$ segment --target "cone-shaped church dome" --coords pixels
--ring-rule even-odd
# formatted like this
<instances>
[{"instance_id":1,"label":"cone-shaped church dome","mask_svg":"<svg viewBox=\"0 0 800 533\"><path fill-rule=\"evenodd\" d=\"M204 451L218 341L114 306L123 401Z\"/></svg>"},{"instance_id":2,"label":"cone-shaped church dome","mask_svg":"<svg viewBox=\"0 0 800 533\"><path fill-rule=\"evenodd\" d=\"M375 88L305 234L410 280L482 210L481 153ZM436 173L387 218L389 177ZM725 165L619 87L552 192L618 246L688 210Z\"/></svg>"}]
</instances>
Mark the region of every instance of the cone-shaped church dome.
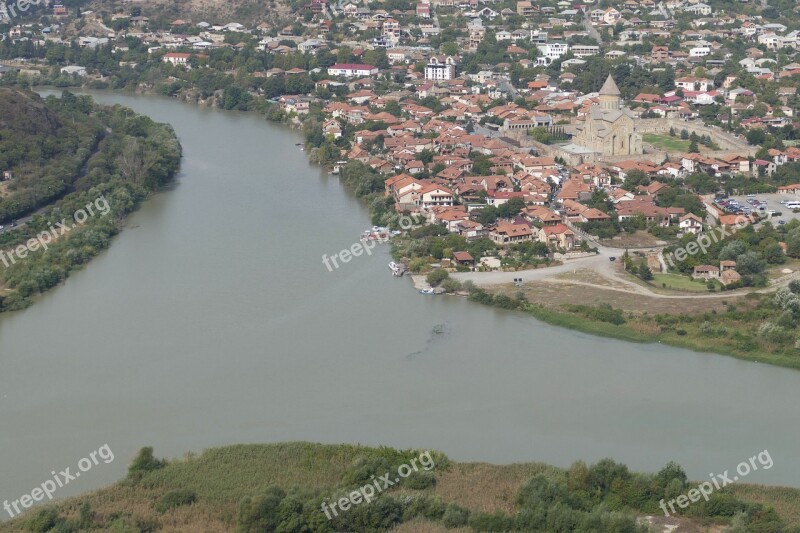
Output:
<instances>
[{"instance_id":1,"label":"cone-shaped church dome","mask_svg":"<svg viewBox=\"0 0 800 533\"><path fill-rule=\"evenodd\" d=\"M617 96L621 96L621 93L613 78L611 74L609 74L604 84L599 92L600 95Z\"/></svg>"}]
</instances>

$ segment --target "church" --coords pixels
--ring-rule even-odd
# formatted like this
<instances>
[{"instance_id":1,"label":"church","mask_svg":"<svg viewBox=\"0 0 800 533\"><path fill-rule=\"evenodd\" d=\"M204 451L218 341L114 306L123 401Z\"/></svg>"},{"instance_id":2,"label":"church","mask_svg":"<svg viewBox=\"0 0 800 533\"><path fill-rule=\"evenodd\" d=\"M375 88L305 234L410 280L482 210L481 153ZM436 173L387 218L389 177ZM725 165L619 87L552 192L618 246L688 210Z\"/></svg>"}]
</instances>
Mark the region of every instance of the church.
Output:
<instances>
[{"instance_id":1,"label":"church","mask_svg":"<svg viewBox=\"0 0 800 533\"><path fill-rule=\"evenodd\" d=\"M635 123L635 115L621 104L621 94L610 73L599 93L599 103L591 107L585 121L584 125L578 127L574 142L604 156L638 155L643 153L642 142L642 136L636 132Z\"/></svg>"}]
</instances>

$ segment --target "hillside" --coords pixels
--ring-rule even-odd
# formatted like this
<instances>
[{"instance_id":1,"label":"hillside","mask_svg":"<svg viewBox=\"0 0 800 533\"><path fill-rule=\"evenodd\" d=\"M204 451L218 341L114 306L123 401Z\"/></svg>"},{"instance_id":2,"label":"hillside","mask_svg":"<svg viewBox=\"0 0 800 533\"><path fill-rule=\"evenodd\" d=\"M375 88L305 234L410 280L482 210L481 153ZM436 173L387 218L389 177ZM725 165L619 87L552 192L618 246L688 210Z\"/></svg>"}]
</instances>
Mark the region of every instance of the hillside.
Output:
<instances>
[{"instance_id":1,"label":"hillside","mask_svg":"<svg viewBox=\"0 0 800 533\"><path fill-rule=\"evenodd\" d=\"M675 490L677 482L691 488L677 465L669 464L656 475L632 474L623 466L607 459L591 466L580 462L565 470L538 463L503 465L454 462L437 452L301 443L242 445L208 450L201 455L167 462L153 458L151 449L143 449L131 465L128 478L108 488L32 511L13 522L0 524L0 533L23 531L223 532L228 531L392 531L396 532L485 531L597 531L645 532L645 522L653 522L653 531L663 531L668 523L679 527L676 532L729 531L791 532L800 530L800 490L738 485L713 494L709 503L699 502L686 509L687 517L666 519L658 510L659 486ZM404 464L420 467L378 495L368 504L351 496L391 472L401 472ZM348 493L354 503L350 509L328 520L323 510Z\"/></svg>"},{"instance_id":2,"label":"hillside","mask_svg":"<svg viewBox=\"0 0 800 533\"><path fill-rule=\"evenodd\" d=\"M1 87L0 92L0 136L4 139L13 135L18 136L22 134L51 136L56 135L61 127L61 123L36 94L13 88Z\"/></svg>"},{"instance_id":3,"label":"hillside","mask_svg":"<svg viewBox=\"0 0 800 533\"><path fill-rule=\"evenodd\" d=\"M273 21L279 18L287 17L291 11L290 2L286 0L146 0L136 3L142 14L152 19L163 19L170 21L177 19L181 19L195 22L206 21L210 23L225 23L229 22L256 23L263 21ZM98 0L88 3L87 8L92 9L100 13L128 12L130 8L130 3L115 0L110 2L105 0Z\"/></svg>"},{"instance_id":4,"label":"hillside","mask_svg":"<svg viewBox=\"0 0 800 533\"><path fill-rule=\"evenodd\" d=\"M96 105L89 96L78 96L65 92L61 98L42 99L37 93L9 88L0 88L0 248L0 311L21 309L30 304L35 296L58 284L109 245L111 238L120 230L120 221L137 206L139 201L174 177L180 163L181 149L172 127L154 122L119 106L112 108Z\"/></svg>"}]
</instances>

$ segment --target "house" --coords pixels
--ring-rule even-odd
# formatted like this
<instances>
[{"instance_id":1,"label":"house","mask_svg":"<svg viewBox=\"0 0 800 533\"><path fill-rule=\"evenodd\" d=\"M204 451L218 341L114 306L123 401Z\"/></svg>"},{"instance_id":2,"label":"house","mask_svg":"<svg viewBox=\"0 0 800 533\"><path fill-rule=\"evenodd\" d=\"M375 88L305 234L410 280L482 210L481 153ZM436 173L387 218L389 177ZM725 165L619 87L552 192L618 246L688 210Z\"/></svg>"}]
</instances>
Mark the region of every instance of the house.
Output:
<instances>
[{"instance_id":1,"label":"house","mask_svg":"<svg viewBox=\"0 0 800 533\"><path fill-rule=\"evenodd\" d=\"M706 92L714 88L714 84L713 80L695 77L682 77L675 80L675 87L684 91L693 91Z\"/></svg>"},{"instance_id":2,"label":"house","mask_svg":"<svg viewBox=\"0 0 800 533\"><path fill-rule=\"evenodd\" d=\"M654 46L651 51L651 55L650 58L652 62L659 63L668 61L670 56L669 47L667 46Z\"/></svg>"},{"instance_id":3,"label":"house","mask_svg":"<svg viewBox=\"0 0 800 533\"><path fill-rule=\"evenodd\" d=\"M193 54L185 53L167 53L162 57L162 61L174 65L186 65Z\"/></svg>"},{"instance_id":4,"label":"house","mask_svg":"<svg viewBox=\"0 0 800 533\"><path fill-rule=\"evenodd\" d=\"M467 265L472 266L476 262L469 252L463 251L457 251L453 253L453 258L456 263L460 265Z\"/></svg>"},{"instance_id":5,"label":"house","mask_svg":"<svg viewBox=\"0 0 800 533\"><path fill-rule=\"evenodd\" d=\"M705 16L711 15L712 11L712 7L704 3L700 2L701 3L690 4L683 8L683 11L696 15L700 15Z\"/></svg>"},{"instance_id":6,"label":"house","mask_svg":"<svg viewBox=\"0 0 800 533\"><path fill-rule=\"evenodd\" d=\"M575 233L563 224L559 223L554 225L545 226L539 229L538 236L539 241L556 248L564 250L570 250L574 248L576 243Z\"/></svg>"},{"instance_id":7,"label":"house","mask_svg":"<svg viewBox=\"0 0 800 533\"><path fill-rule=\"evenodd\" d=\"M517 14L524 17L528 17L533 15L538 9L533 6L532 2L528 0L518 1L516 5Z\"/></svg>"},{"instance_id":8,"label":"house","mask_svg":"<svg viewBox=\"0 0 800 533\"><path fill-rule=\"evenodd\" d=\"M720 270L718 267L711 265L698 265L694 267L692 277L695 279L705 279L703 280L719 279L720 275Z\"/></svg>"},{"instance_id":9,"label":"house","mask_svg":"<svg viewBox=\"0 0 800 533\"><path fill-rule=\"evenodd\" d=\"M78 66L71 66L62 67L60 70L61 73L70 75L85 76L87 75L86 67Z\"/></svg>"},{"instance_id":10,"label":"house","mask_svg":"<svg viewBox=\"0 0 800 533\"><path fill-rule=\"evenodd\" d=\"M800 193L800 183L793 184L784 186L779 186L776 191L780 194L796 194Z\"/></svg>"},{"instance_id":11,"label":"house","mask_svg":"<svg viewBox=\"0 0 800 533\"><path fill-rule=\"evenodd\" d=\"M452 206L454 202L454 194L450 189L434 184L430 184L423 187L417 191L417 205L426 210L436 206Z\"/></svg>"},{"instance_id":12,"label":"house","mask_svg":"<svg viewBox=\"0 0 800 533\"><path fill-rule=\"evenodd\" d=\"M330 119L325 121L323 125L323 131L325 135L331 135L335 139L342 137L342 129L338 121L334 119Z\"/></svg>"},{"instance_id":13,"label":"house","mask_svg":"<svg viewBox=\"0 0 800 533\"><path fill-rule=\"evenodd\" d=\"M570 47L570 50L575 57L580 58L599 55L600 51L600 47L596 45L587 45L575 44Z\"/></svg>"},{"instance_id":14,"label":"house","mask_svg":"<svg viewBox=\"0 0 800 533\"><path fill-rule=\"evenodd\" d=\"M689 213L679 218L679 227L682 232L696 234L702 231L703 226L702 219L693 213Z\"/></svg>"},{"instance_id":15,"label":"house","mask_svg":"<svg viewBox=\"0 0 800 533\"><path fill-rule=\"evenodd\" d=\"M526 223L517 224L505 221L500 221L490 233L490 237L497 245L504 245L527 241L531 241L533 237L533 231L530 226Z\"/></svg>"},{"instance_id":16,"label":"house","mask_svg":"<svg viewBox=\"0 0 800 533\"><path fill-rule=\"evenodd\" d=\"M723 285L727 286L733 283L740 282L742 278L740 274L735 270L729 269L727 270L723 270L720 276L720 280Z\"/></svg>"},{"instance_id":17,"label":"house","mask_svg":"<svg viewBox=\"0 0 800 533\"><path fill-rule=\"evenodd\" d=\"M469 220L458 221L455 226L458 234L463 237L468 241L472 241L487 237L489 232L483 225L477 222Z\"/></svg>"},{"instance_id":18,"label":"house","mask_svg":"<svg viewBox=\"0 0 800 533\"><path fill-rule=\"evenodd\" d=\"M617 9L611 7L606 9L602 17L602 22L607 25L615 25L620 18L621 14Z\"/></svg>"},{"instance_id":19,"label":"house","mask_svg":"<svg viewBox=\"0 0 800 533\"><path fill-rule=\"evenodd\" d=\"M339 64L337 63L328 68L327 71L328 75L334 76L351 77L362 77L376 75L379 71L378 67L366 64Z\"/></svg>"}]
</instances>

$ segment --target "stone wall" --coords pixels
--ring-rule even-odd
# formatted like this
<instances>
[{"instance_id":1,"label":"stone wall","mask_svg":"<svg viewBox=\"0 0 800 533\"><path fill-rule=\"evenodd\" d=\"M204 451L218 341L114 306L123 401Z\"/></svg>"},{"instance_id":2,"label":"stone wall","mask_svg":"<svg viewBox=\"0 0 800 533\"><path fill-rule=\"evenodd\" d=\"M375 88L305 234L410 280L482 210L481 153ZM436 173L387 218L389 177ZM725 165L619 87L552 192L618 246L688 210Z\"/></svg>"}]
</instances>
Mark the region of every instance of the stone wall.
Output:
<instances>
[{"instance_id":1,"label":"stone wall","mask_svg":"<svg viewBox=\"0 0 800 533\"><path fill-rule=\"evenodd\" d=\"M667 134L672 127L678 135L684 129L699 136L707 135L720 146L720 151L713 152L717 154L735 152L747 155L754 155L758 147L749 146L746 141L715 127L708 126L698 121L688 121L674 118L662 119L641 119L636 122L637 132L644 134L648 133Z\"/></svg>"}]
</instances>

